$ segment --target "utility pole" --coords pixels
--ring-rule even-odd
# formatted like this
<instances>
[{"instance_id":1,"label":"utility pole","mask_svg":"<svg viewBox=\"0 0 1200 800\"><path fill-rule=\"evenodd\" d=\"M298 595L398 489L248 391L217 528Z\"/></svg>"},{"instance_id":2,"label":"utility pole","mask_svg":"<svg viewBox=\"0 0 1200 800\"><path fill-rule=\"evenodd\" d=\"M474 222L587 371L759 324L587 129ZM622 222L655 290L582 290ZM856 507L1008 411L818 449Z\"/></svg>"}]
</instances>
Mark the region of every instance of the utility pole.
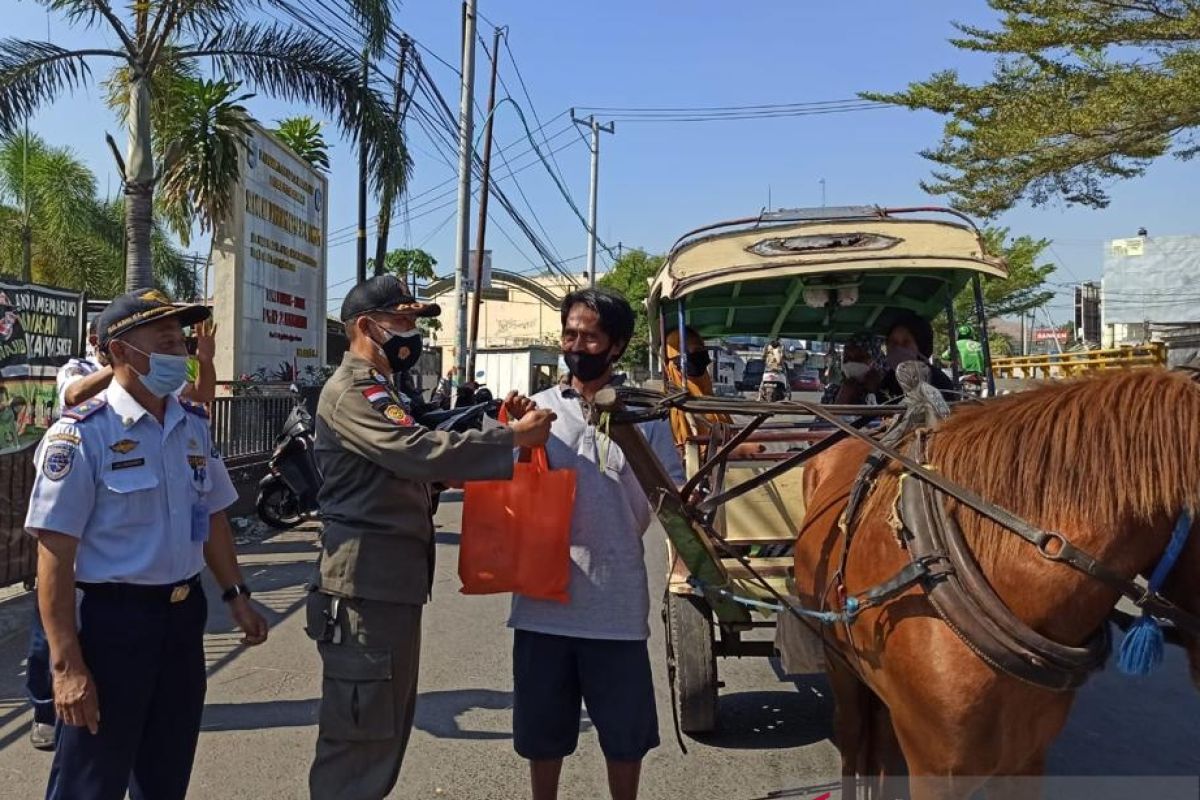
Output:
<instances>
[{"instance_id":1,"label":"utility pole","mask_svg":"<svg viewBox=\"0 0 1200 800\"><path fill-rule=\"evenodd\" d=\"M1021 355L1024 356L1028 355L1028 345L1026 333L1026 326L1027 316L1023 311L1020 316L1021 334Z\"/></svg>"},{"instance_id":2,"label":"utility pole","mask_svg":"<svg viewBox=\"0 0 1200 800\"><path fill-rule=\"evenodd\" d=\"M30 137L29 133L28 118L24 124L24 134L22 146L22 181L23 185L21 238L22 244L22 280L27 283L32 282L32 244L31 211L29 196L29 164L28 160Z\"/></svg>"},{"instance_id":3,"label":"utility pole","mask_svg":"<svg viewBox=\"0 0 1200 800\"><path fill-rule=\"evenodd\" d=\"M615 134L615 123L601 125L592 115L586 120L577 119L572 108L571 115L572 121L578 125L586 125L591 131L590 147L591 155L591 173L590 186L587 269L589 280L589 286L594 287L596 282L597 213L598 180L599 166L599 134L603 132Z\"/></svg>"},{"instance_id":4,"label":"utility pole","mask_svg":"<svg viewBox=\"0 0 1200 800\"><path fill-rule=\"evenodd\" d=\"M385 191L385 196L381 198L381 204L377 229L377 239L374 275L382 275L385 271L385 265L391 218L396 198L391 191ZM403 125L404 114L407 110L407 103L404 95L403 84L410 41L406 35L401 35L399 39L399 55L397 66L393 114L393 126L398 129Z\"/></svg>"},{"instance_id":5,"label":"utility pole","mask_svg":"<svg viewBox=\"0 0 1200 800\"><path fill-rule=\"evenodd\" d=\"M460 91L459 138L459 167L455 277L456 287L456 361L460 378L464 382L472 379L467 374L467 294L469 250L469 221L471 198L471 174L473 151L473 93L475 64L476 0L465 0L462 7L462 77Z\"/></svg>"},{"instance_id":6,"label":"utility pole","mask_svg":"<svg viewBox=\"0 0 1200 800\"><path fill-rule=\"evenodd\" d=\"M819 181L821 189L821 206L822 208L826 207L826 181L823 177Z\"/></svg>"},{"instance_id":7,"label":"utility pole","mask_svg":"<svg viewBox=\"0 0 1200 800\"><path fill-rule=\"evenodd\" d=\"M360 137L359 146L358 224L357 237L357 279L360 284L366 280L367 246L366 218L367 214L367 145L364 137ZM364 93L368 85L369 56L364 48L362 71L362 86Z\"/></svg>"},{"instance_id":8,"label":"utility pole","mask_svg":"<svg viewBox=\"0 0 1200 800\"><path fill-rule=\"evenodd\" d=\"M479 319L482 296L484 254L490 181L490 166L492 145L498 64L498 50L501 38L504 34L504 28L498 27L494 31L489 90L483 140L482 170L476 244L476 259L473 285L473 300L471 310L467 374L473 377L475 372Z\"/></svg>"}]
</instances>

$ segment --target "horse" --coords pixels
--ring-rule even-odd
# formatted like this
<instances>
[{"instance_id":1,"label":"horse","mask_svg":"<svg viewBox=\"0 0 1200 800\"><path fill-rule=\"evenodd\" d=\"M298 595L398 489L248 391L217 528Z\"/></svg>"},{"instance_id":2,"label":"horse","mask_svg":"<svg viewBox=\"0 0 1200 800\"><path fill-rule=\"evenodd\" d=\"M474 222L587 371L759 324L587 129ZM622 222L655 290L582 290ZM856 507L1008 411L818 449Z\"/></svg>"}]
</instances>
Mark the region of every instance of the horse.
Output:
<instances>
[{"instance_id":1,"label":"horse","mask_svg":"<svg viewBox=\"0 0 1200 800\"><path fill-rule=\"evenodd\" d=\"M1139 368L1049 384L1028 391L961 406L929 434L925 461L938 473L1045 530L1058 532L1127 579L1148 573L1162 557L1178 515L1200 507L1200 387L1182 373ZM852 621L824 627L827 669L835 699L834 730L847 786L864 781L871 796L910 796L916 800L957 800L983 788L989 798L1038 796L1048 748L1066 724L1075 691L1054 691L1027 683L988 665L941 619L920 585L860 612ZM1065 565L1038 556L1035 547L949 496L937 495L961 529L988 582L1015 615L1039 634L1066 645L1081 646L1106 625L1118 592ZM838 608L835 584L846 536L840 521L857 474L872 448L852 438L813 458L805 474L806 516L795 542L796 595L805 607ZM880 474L856 517L842 581L846 593L861 592L894 576L910 559L898 540L894 514L903 467L892 463ZM1161 593L1187 613L1200 612L1200 541L1192 534ZM1193 683L1200 687L1200 640L1184 633Z\"/></svg>"}]
</instances>

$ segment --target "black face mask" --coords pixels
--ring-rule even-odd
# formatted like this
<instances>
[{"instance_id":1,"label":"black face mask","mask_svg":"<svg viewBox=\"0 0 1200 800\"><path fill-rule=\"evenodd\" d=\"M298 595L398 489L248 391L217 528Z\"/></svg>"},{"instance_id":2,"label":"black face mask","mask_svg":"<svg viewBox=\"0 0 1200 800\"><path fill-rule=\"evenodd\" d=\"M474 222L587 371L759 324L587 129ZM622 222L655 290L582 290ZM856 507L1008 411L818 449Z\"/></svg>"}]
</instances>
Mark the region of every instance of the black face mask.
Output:
<instances>
[{"instance_id":1,"label":"black face mask","mask_svg":"<svg viewBox=\"0 0 1200 800\"><path fill-rule=\"evenodd\" d=\"M702 351L700 352L688 352L686 370L688 376L692 378L698 378L704 375L708 367L711 363L711 358L707 352Z\"/></svg>"},{"instance_id":2,"label":"black face mask","mask_svg":"<svg viewBox=\"0 0 1200 800\"><path fill-rule=\"evenodd\" d=\"M573 376L586 383L596 380L603 376L610 366L611 361L609 353L595 354L571 351L563 354L564 360L570 372Z\"/></svg>"},{"instance_id":3,"label":"black face mask","mask_svg":"<svg viewBox=\"0 0 1200 800\"><path fill-rule=\"evenodd\" d=\"M415 330L401 334L391 332L383 330L390 335L380 346L392 370L398 373L407 371L418 362L422 353L422 345L421 334L419 330Z\"/></svg>"}]
</instances>

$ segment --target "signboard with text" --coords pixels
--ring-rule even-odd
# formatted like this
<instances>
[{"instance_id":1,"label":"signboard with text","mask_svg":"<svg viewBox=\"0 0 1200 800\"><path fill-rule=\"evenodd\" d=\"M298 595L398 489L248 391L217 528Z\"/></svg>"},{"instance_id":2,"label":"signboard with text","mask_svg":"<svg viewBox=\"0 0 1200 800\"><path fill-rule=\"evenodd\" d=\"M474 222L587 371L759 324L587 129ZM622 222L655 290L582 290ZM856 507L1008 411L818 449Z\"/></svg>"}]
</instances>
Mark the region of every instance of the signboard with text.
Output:
<instances>
[{"instance_id":1,"label":"signboard with text","mask_svg":"<svg viewBox=\"0 0 1200 800\"><path fill-rule=\"evenodd\" d=\"M243 375L257 374L266 380L289 381L323 365L325 347L327 178L256 124L247 148L240 154L241 174L231 215L217 230L214 248L214 316L220 327L216 365L218 380L233 380Z\"/></svg>"}]
</instances>

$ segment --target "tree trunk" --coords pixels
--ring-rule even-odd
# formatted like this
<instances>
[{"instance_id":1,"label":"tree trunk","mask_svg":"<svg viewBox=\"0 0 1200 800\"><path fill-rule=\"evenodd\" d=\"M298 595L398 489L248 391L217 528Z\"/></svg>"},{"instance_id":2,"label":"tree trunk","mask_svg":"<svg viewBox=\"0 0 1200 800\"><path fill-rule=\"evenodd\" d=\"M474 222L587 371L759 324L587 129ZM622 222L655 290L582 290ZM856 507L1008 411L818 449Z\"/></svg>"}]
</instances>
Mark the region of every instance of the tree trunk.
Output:
<instances>
[{"instance_id":1,"label":"tree trunk","mask_svg":"<svg viewBox=\"0 0 1200 800\"><path fill-rule=\"evenodd\" d=\"M150 78L143 74L131 80L128 125L128 146L126 162L125 217L127 247L126 256L126 291L154 287L154 274L151 251L153 212L154 167L152 153L150 110Z\"/></svg>"},{"instance_id":2,"label":"tree trunk","mask_svg":"<svg viewBox=\"0 0 1200 800\"><path fill-rule=\"evenodd\" d=\"M27 217L21 229L22 253L22 280L27 283L32 283L32 231Z\"/></svg>"}]
</instances>

